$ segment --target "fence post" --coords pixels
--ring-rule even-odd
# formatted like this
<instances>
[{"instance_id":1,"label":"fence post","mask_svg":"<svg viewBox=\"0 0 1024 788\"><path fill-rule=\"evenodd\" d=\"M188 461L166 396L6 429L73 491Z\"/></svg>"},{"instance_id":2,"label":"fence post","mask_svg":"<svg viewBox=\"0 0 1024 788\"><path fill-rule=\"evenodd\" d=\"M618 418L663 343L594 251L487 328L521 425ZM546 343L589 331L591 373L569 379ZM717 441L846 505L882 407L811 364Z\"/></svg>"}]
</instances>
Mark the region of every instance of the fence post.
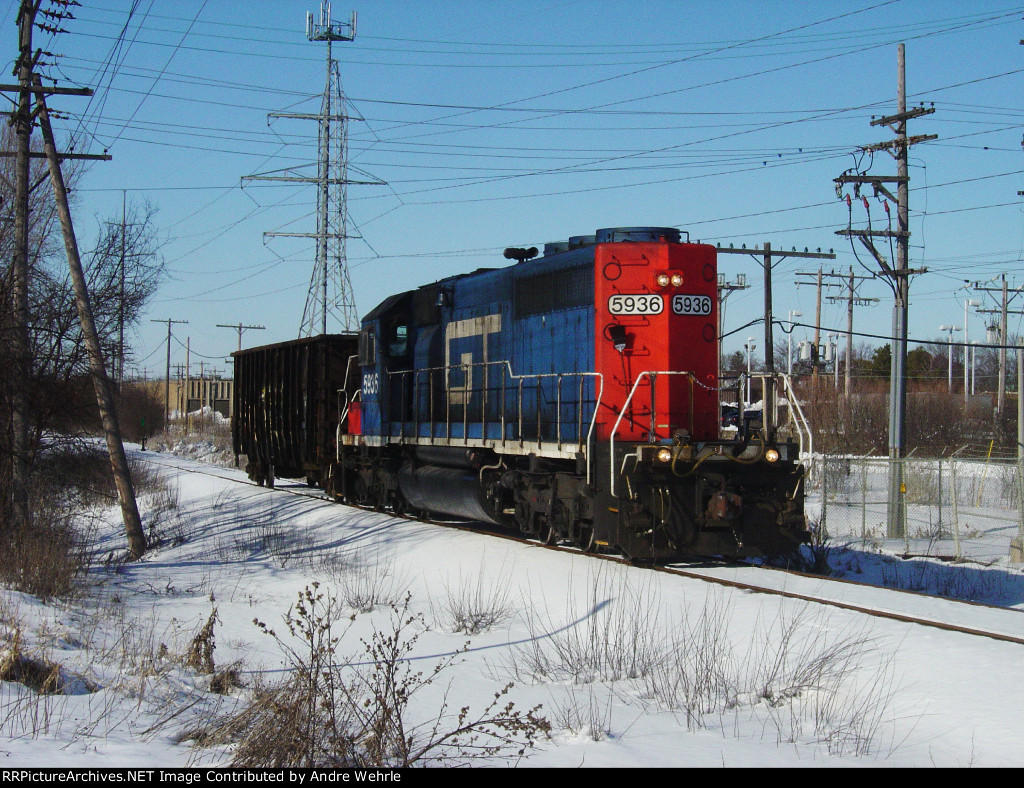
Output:
<instances>
[{"instance_id":1,"label":"fence post","mask_svg":"<svg viewBox=\"0 0 1024 788\"><path fill-rule=\"evenodd\" d=\"M957 490L955 471L955 460L951 458L950 464L952 492L951 495L953 523L953 532L955 559L961 559L961 551L959 535L959 520Z\"/></svg>"},{"instance_id":2,"label":"fence post","mask_svg":"<svg viewBox=\"0 0 1024 788\"><path fill-rule=\"evenodd\" d=\"M828 474L827 455L823 457L822 466L821 483L822 497L821 514L818 525L818 533L819 543L824 544L827 537L827 514L828 492Z\"/></svg>"},{"instance_id":3,"label":"fence post","mask_svg":"<svg viewBox=\"0 0 1024 788\"><path fill-rule=\"evenodd\" d=\"M1017 472L1018 490L1018 512L1019 520L1018 524L1017 555L1024 553L1024 463L1019 459L1016 468ZM1015 552L1011 549L1011 556Z\"/></svg>"},{"instance_id":4,"label":"fence post","mask_svg":"<svg viewBox=\"0 0 1024 788\"><path fill-rule=\"evenodd\" d=\"M861 461L860 466L860 546L863 547L868 543L868 464L866 459Z\"/></svg>"},{"instance_id":5,"label":"fence post","mask_svg":"<svg viewBox=\"0 0 1024 788\"><path fill-rule=\"evenodd\" d=\"M899 494L898 518L900 518L904 540L905 553L909 555L909 530L907 496L907 471L908 461L903 458L897 458L896 461L900 467L899 476L900 481Z\"/></svg>"}]
</instances>

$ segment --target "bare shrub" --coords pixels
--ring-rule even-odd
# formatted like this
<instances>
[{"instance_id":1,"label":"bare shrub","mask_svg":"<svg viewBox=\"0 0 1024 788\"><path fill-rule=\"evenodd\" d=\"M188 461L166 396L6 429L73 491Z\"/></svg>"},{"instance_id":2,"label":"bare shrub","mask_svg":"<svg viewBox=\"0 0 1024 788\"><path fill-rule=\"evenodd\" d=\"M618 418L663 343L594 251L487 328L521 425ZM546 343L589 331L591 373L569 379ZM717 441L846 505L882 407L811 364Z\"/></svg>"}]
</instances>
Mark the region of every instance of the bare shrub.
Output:
<instances>
[{"instance_id":1,"label":"bare shrub","mask_svg":"<svg viewBox=\"0 0 1024 788\"><path fill-rule=\"evenodd\" d=\"M159 493L168 486L168 481L162 470L147 462L141 461L134 457L130 457L128 461L135 491L140 496L147 494Z\"/></svg>"},{"instance_id":2,"label":"bare shrub","mask_svg":"<svg viewBox=\"0 0 1024 788\"><path fill-rule=\"evenodd\" d=\"M145 445L146 440L164 429L164 398L150 387L140 383L125 383L118 393L116 405L121 432L125 440Z\"/></svg>"},{"instance_id":3,"label":"bare shrub","mask_svg":"<svg viewBox=\"0 0 1024 788\"><path fill-rule=\"evenodd\" d=\"M23 653L21 646L21 631L16 630L4 654L0 656L0 681L7 681L22 684L38 694L56 694L62 692L61 670L60 665L41 658L36 658Z\"/></svg>"},{"instance_id":4,"label":"bare shrub","mask_svg":"<svg viewBox=\"0 0 1024 788\"><path fill-rule=\"evenodd\" d=\"M614 693L610 687L607 696L603 699L597 697L595 685L591 684L584 688L570 686L565 700L554 702L554 721L557 726L579 736L584 736L593 741L601 741L611 736L611 716L614 698Z\"/></svg>"},{"instance_id":5,"label":"bare shrub","mask_svg":"<svg viewBox=\"0 0 1024 788\"><path fill-rule=\"evenodd\" d=\"M688 730L701 728L704 715L735 704L739 692L733 655L728 633L730 619L728 606L721 596L714 595L706 602L692 625L685 610L682 623L678 626L672 647L666 649L667 657L645 676L646 696L656 700L666 708L684 712Z\"/></svg>"},{"instance_id":6,"label":"bare shrub","mask_svg":"<svg viewBox=\"0 0 1024 788\"><path fill-rule=\"evenodd\" d=\"M373 560L369 560L362 554L357 554L344 564L344 569L338 578L341 588L342 599L347 606L359 613L368 613L379 606L392 607L400 603L408 586L407 578L393 569L391 560L382 560L378 550Z\"/></svg>"},{"instance_id":7,"label":"bare shrub","mask_svg":"<svg viewBox=\"0 0 1024 788\"><path fill-rule=\"evenodd\" d=\"M496 573L487 573L482 562L475 581L460 575L457 581L445 584L443 597L439 603L439 610L433 612L435 620L442 620L451 632L475 635L499 625L510 619L516 612L510 598L509 586L495 583L490 578L506 578L510 575L502 568ZM432 610L435 604L431 601Z\"/></svg>"},{"instance_id":8,"label":"bare shrub","mask_svg":"<svg viewBox=\"0 0 1024 788\"><path fill-rule=\"evenodd\" d=\"M953 599L972 601L981 601L999 598L1006 595L1010 582L1006 574L1000 571L979 569L966 572L959 567L915 559L907 561L896 561L882 565L882 585L888 588L920 592Z\"/></svg>"},{"instance_id":9,"label":"bare shrub","mask_svg":"<svg viewBox=\"0 0 1024 788\"><path fill-rule=\"evenodd\" d=\"M58 502L67 509L110 505L118 500L111 472L109 456L99 445L76 438L53 438L41 451L36 461L32 479L33 490L29 493L36 498L35 505L43 504L48 501Z\"/></svg>"},{"instance_id":10,"label":"bare shrub","mask_svg":"<svg viewBox=\"0 0 1024 788\"><path fill-rule=\"evenodd\" d=\"M864 454L872 451L885 453L888 430L888 379L856 379L851 397L846 398L843 387L836 388L820 381L815 390L809 380L800 384L800 398L814 434L814 449L831 454ZM972 408L965 417L962 394L948 392L944 381L913 380L907 396L905 447L909 450L938 454L950 447L994 439L1005 448L1012 448L1013 424L993 425L991 411L979 412Z\"/></svg>"},{"instance_id":11,"label":"bare shrub","mask_svg":"<svg viewBox=\"0 0 1024 788\"><path fill-rule=\"evenodd\" d=\"M645 696L662 707L684 713L688 730L705 729L711 716L748 709L763 716L767 725L776 730L777 742L794 742L809 735L826 745L830 754L869 754L878 744L882 729L897 690L893 680L891 656L874 669L868 668L868 660L877 660L881 651L868 630L837 631L823 614L811 615L805 607L788 616L781 605L773 620L759 619L750 633L741 639L748 644L746 653L738 657L727 629L731 611L720 599L710 599L693 624L683 617L671 655L645 680Z\"/></svg>"},{"instance_id":12,"label":"bare shrub","mask_svg":"<svg viewBox=\"0 0 1024 788\"><path fill-rule=\"evenodd\" d=\"M286 640L260 621L255 624L279 643L290 663L290 676L278 686L258 686L250 704L240 712L190 736L200 745L236 742L233 765L251 767L402 767L433 764L458 765L481 759L522 755L549 727L536 708L524 713L505 700L510 685L495 693L495 699L481 714L471 714L468 705L449 715L446 701L433 719L424 723L412 722L409 713L410 702L424 688L435 682L458 656L442 659L426 672L415 672L408 659L424 626L421 617L410 613L408 595L402 604L392 607L389 627L362 641L364 657L360 664L339 660L338 651L345 631L336 631L342 608L338 601L321 593L315 583L303 591L284 619L291 639Z\"/></svg>"},{"instance_id":13,"label":"bare shrub","mask_svg":"<svg viewBox=\"0 0 1024 788\"><path fill-rule=\"evenodd\" d=\"M819 525L811 528L812 538L809 544L800 545L797 550L775 562L791 570L811 574L826 576L832 576L834 571L830 561L833 551L833 546L827 534Z\"/></svg>"},{"instance_id":14,"label":"bare shrub","mask_svg":"<svg viewBox=\"0 0 1024 788\"><path fill-rule=\"evenodd\" d=\"M183 658L183 665L196 671L197 673L210 676L209 690L220 695L227 695L234 689L241 687L241 665L238 661L218 669L214 657L216 646L215 627L220 621L216 606L214 607L208 619L191 640Z\"/></svg>"},{"instance_id":15,"label":"bare shrub","mask_svg":"<svg viewBox=\"0 0 1024 788\"><path fill-rule=\"evenodd\" d=\"M181 517L180 500L180 490L176 482L163 480L161 487L151 495L150 504L145 515L147 526L147 540L149 548L154 549L164 546L178 546L188 541L189 536L185 518Z\"/></svg>"},{"instance_id":16,"label":"bare shrub","mask_svg":"<svg viewBox=\"0 0 1024 788\"><path fill-rule=\"evenodd\" d=\"M3 556L0 566L0 580L9 586L47 601L56 598L69 598L75 594L77 580L89 564L80 533L74 526L70 513L60 513L54 506L41 503L34 508L33 523L0 530L0 552Z\"/></svg>"},{"instance_id":17,"label":"bare shrub","mask_svg":"<svg viewBox=\"0 0 1024 788\"><path fill-rule=\"evenodd\" d=\"M525 642L515 645L503 663L513 677L521 679L565 681L576 683L639 678L648 675L666 658L670 643L663 622L656 589L646 577L635 587L624 570L618 577L609 577L603 567L592 577L584 610L570 592L568 611L579 611L581 617L571 622L553 621L549 613L540 614L532 601L522 604L530 636Z\"/></svg>"},{"instance_id":18,"label":"bare shrub","mask_svg":"<svg viewBox=\"0 0 1024 788\"><path fill-rule=\"evenodd\" d=\"M193 669L202 674L215 674L214 654L216 645L214 628L219 619L215 606L207 620L193 638L185 655L184 665Z\"/></svg>"}]
</instances>

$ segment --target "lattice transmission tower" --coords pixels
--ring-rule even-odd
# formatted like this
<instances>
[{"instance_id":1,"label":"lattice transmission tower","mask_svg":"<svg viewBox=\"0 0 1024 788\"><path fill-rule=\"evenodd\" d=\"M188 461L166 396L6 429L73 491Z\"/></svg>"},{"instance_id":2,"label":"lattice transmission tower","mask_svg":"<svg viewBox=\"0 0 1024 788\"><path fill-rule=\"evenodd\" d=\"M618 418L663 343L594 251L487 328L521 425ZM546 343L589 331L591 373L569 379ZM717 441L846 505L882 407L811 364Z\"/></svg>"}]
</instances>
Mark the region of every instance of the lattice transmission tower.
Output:
<instances>
[{"instance_id":1,"label":"lattice transmission tower","mask_svg":"<svg viewBox=\"0 0 1024 788\"><path fill-rule=\"evenodd\" d=\"M319 113L270 113L268 117L313 120L318 121L318 149L317 172L315 176L301 176L294 167L259 175L245 176L242 180L269 180L311 183L317 186L317 232L266 232L264 236L313 238L316 243L316 259L312 270L299 336L311 336L317 333L327 334L329 317L344 331L356 331L360 325L347 263L346 242L348 237L347 188L348 184L385 185L384 181L362 173L371 180L350 180L347 160L349 116L346 112L346 101L341 82L338 64L332 57L332 45L334 41L349 42L355 39L356 17L354 11L348 23L333 23L329 3L321 3L320 22L315 22L312 12L307 14L306 32L308 40L326 43L326 79Z\"/></svg>"}]
</instances>

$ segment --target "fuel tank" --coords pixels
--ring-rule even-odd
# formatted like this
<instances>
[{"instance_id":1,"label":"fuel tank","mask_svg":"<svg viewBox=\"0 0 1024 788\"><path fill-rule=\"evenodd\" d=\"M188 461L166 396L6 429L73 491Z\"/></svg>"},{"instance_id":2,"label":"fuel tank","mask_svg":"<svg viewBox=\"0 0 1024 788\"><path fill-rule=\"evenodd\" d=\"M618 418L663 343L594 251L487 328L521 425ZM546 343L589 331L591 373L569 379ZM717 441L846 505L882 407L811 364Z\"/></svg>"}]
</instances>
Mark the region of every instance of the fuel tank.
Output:
<instances>
[{"instance_id":1,"label":"fuel tank","mask_svg":"<svg viewBox=\"0 0 1024 788\"><path fill-rule=\"evenodd\" d=\"M481 485L478 472L469 469L424 465L414 469L410 463L400 468L398 479L400 491L409 504L421 510L500 525L509 525L509 520L491 506Z\"/></svg>"}]
</instances>

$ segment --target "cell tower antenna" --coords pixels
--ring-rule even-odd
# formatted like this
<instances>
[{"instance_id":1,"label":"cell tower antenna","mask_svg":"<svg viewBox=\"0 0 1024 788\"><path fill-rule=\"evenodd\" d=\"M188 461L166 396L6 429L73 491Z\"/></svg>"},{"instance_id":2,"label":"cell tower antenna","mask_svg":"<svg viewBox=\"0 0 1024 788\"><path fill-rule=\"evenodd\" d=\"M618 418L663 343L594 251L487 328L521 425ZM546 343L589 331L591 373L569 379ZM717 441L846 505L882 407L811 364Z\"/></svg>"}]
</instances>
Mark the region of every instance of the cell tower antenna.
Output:
<instances>
[{"instance_id":1,"label":"cell tower antenna","mask_svg":"<svg viewBox=\"0 0 1024 788\"><path fill-rule=\"evenodd\" d=\"M319 128L317 172L313 177L302 175L293 167L262 174L243 176L243 182L254 180L298 182L317 185L317 232L266 232L264 236L286 236L316 239L316 261L312 274L300 331L301 335L326 334L329 313L345 331L358 331L359 323L346 258L347 221L346 188L349 184L386 185L386 182L364 173L370 180L350 180L348 176L347 151L348 122L351 118L345 112L346 99L342 90L338 64L332 57L332 42L355 39L356 15L354 11L348 24L332 22L330 4L321 2L320 21L316 23L312 12L306 12L306 31L308 40L327 43L326 78L320 113L273 112L269 118L291 118L317 121Z\"/></svg>"}]
</instances>

